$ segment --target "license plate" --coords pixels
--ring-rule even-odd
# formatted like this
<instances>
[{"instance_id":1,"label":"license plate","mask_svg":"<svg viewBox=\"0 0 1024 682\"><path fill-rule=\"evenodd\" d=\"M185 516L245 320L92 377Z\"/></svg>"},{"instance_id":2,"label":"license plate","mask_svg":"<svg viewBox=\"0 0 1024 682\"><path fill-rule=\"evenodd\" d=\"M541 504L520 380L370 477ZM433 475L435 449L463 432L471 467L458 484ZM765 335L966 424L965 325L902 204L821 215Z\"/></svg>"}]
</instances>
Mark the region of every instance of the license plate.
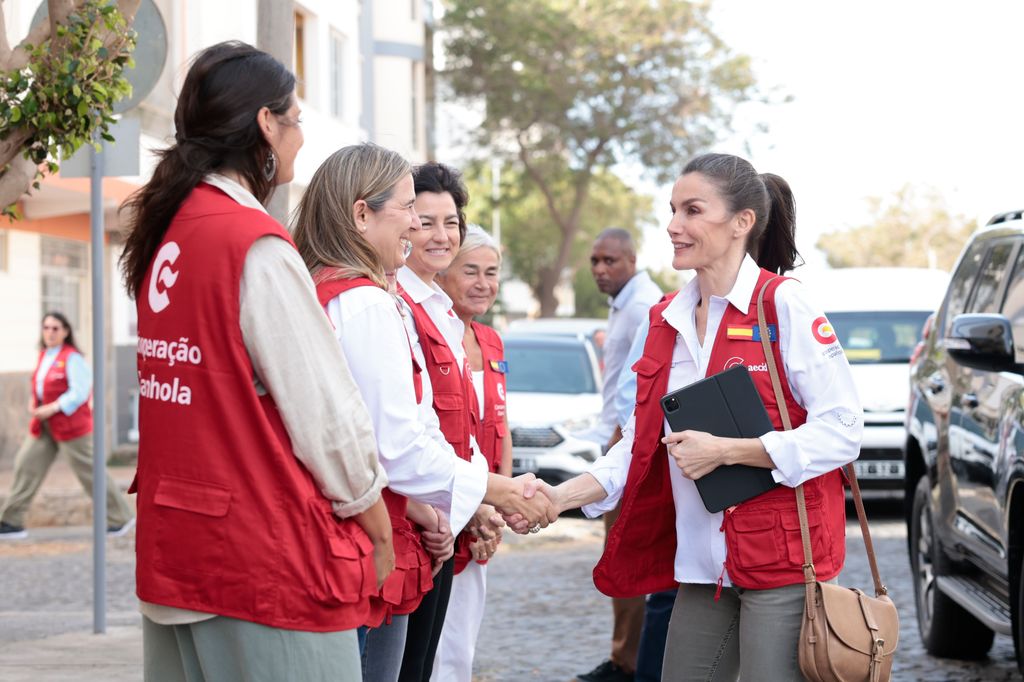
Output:
<instances>
[{"instance_id":1,"label":"license plate","mask_svg":"<svg viewBox=\"0 0 1024 682\"><path fill-rule=\"evenodd\" d=\"M859 479L901 479L904 477L904 462L897 460L868 460L854 462L854 467L856 474Z\"/></svg>"},{"instance_id":2,"label":"license plate","mask_svg":"<svg viewBox=\"0 0 1024 682\"><path fill-rule=\"evenodd\" d=\"M539 470L539 467L535 458L529 457L513 457L513 469L518 472L535 472Z\"/></svg>"}]
</instances>

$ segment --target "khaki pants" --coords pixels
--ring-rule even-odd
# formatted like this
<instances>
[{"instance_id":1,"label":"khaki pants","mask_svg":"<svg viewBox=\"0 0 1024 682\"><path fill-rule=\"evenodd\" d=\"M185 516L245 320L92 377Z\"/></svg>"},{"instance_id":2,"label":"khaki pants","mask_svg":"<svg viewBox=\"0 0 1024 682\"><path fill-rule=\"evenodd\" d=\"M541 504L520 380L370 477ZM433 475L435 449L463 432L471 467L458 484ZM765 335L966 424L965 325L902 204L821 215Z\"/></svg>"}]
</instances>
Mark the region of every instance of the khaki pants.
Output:
<instances>
[{"instance_id":1,"label":"khaki pants","mask_svg":"<svg viewBox=\"0 0 1024 682\"><path fill-rule=\"evenodd\" d=\"M0 515L0 521L19 527L24 526L24 518L32 500L38 491L56 457L62 453L66 456L74 473L85 490L91 495L93 482L93 449L91 433L76 439L65 441L54 441L48 428L45 424L39 437L28 436L15 456L14 469L14 480L11 491ZM108 473L107 478L107 526L120 526L127 522L133 515L131 506Z\"/></svg>"},{"instance_id":2,"label":"khaki pants","mask_svg":"<svg viewBox=\"0 0 1024 682\"><path fill-rule=\"evenodd\" d=\"M644 619L646 598L642 596L631 598L612 598L613 626L610 659L614 664L631 674L635 672L642 628ZM618 518L621 508L621 503L616 509L603 515L607 537L613 524Z\"/></svg>"},{"instance_id":3,"label":"khaki pants","mask_svg":"<svg viewBox=\"0 0 1024 682\"><path fill-rule=\"evenodd\" d=\"M804 681L798 665L797 649L805 601L805 589L803 583L773 589L749 590L733 587L725 587L716 602L716 584L684 584L680 586L671 616L661 679L665 682L723 682L767 680L774 682Z\"/></svg>"},{"instance_id":4,"label":"khaki pants","mask_svg":"<svg viewBox=\"0 0 1024 682\"><path fill-rule=\"evenodd\" d=\"M174 625L159 625L143 616L143 679L148 682L361 682L360 658L355 630L332 632L311 632L280 629L221 616L192 624Z\"/></svg>"}]
</instances>

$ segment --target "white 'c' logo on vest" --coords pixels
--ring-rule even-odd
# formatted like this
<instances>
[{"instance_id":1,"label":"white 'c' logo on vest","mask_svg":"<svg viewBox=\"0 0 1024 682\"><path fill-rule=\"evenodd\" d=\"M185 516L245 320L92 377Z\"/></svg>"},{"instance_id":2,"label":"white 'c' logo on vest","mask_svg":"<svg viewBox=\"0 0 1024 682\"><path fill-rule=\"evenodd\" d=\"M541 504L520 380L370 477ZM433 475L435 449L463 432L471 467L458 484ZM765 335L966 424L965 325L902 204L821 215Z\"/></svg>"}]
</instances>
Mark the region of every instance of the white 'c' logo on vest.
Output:
<instances>
[{"instance_id":1,"label":"white 'c' logo on vest","mask_svg":"<svg viewBox=\"0 0 1024 682\"><path fill-rule=\"evenodd\" d=\"M157 252L152 269L152 273L148 290L148 303L154 313L159 313L171 303L167 292L176 282L179 272L171 270L170 266L174 264L180 254L180 248L175 242L169 241ZM162 285L162 289L158 288L158 284Z\"/></svg>"}]
</instances>

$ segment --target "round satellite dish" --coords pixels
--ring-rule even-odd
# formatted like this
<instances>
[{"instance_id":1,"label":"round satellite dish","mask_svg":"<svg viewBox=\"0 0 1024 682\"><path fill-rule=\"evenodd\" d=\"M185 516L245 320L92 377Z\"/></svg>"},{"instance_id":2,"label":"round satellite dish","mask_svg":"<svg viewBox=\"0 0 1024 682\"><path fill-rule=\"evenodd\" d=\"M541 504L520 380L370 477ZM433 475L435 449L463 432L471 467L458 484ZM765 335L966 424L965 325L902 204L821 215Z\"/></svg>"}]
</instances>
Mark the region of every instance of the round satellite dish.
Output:
<instances>
[{"instance_id":1,"label":"round satellite dish","mask_svg":"<svg viewBox=\"0 0 1024 682\"><path fill-rule=\"evenodd\" d=\"M123 113L135 107L150 93L157 82L163 70L167 55L168 43L166 27L162 17L153 0L141 0L132 26L138 35L134 55L135 67L126 70L125 74L133 89L131 96L116 102L113 106L113 113L118 114ZM48 19L48 8L46 0L42 1L31 22L32 27Z\"/></svg>"}]
</instances>

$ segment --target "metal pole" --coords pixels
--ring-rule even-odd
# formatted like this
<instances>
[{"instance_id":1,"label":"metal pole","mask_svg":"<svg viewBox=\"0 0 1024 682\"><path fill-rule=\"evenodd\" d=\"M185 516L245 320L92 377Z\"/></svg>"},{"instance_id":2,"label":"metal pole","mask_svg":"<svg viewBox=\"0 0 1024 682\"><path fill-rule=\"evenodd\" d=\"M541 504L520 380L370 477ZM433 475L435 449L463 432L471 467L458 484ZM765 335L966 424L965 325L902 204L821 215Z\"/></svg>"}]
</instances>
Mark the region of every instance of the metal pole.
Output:
<instances>
[{"instance_id":1,"label":"metal pole","mask_svg":"<svg viewBox=\"0 0 1024 682\"><path fill-rule=\"evenodd\" d=\"M273 56L294 71L299 70L293 63L293 39L295 31L295 11L292 3L279 0L257 0L257 47ZM278 185L266 207L270 215L283 225L287 223L289 208L289 185ZM311 76L311 72L304 72L307 78Z\"/></svg>"},{"instance_id":2,"label":"metal pole","mask_svg":"<svg viewBox=\"0 0 1024 682\"><path fill-rule=\"evenodd\" d=\"M104 299L104 268L103 159L102 150L90 149L90 210L93 334L93 427L93 551L94 633L101 634L106 632L105 553L106 529L106 451L105 440L106 418L106 357Z\"/></svg>"}]
</instances>

